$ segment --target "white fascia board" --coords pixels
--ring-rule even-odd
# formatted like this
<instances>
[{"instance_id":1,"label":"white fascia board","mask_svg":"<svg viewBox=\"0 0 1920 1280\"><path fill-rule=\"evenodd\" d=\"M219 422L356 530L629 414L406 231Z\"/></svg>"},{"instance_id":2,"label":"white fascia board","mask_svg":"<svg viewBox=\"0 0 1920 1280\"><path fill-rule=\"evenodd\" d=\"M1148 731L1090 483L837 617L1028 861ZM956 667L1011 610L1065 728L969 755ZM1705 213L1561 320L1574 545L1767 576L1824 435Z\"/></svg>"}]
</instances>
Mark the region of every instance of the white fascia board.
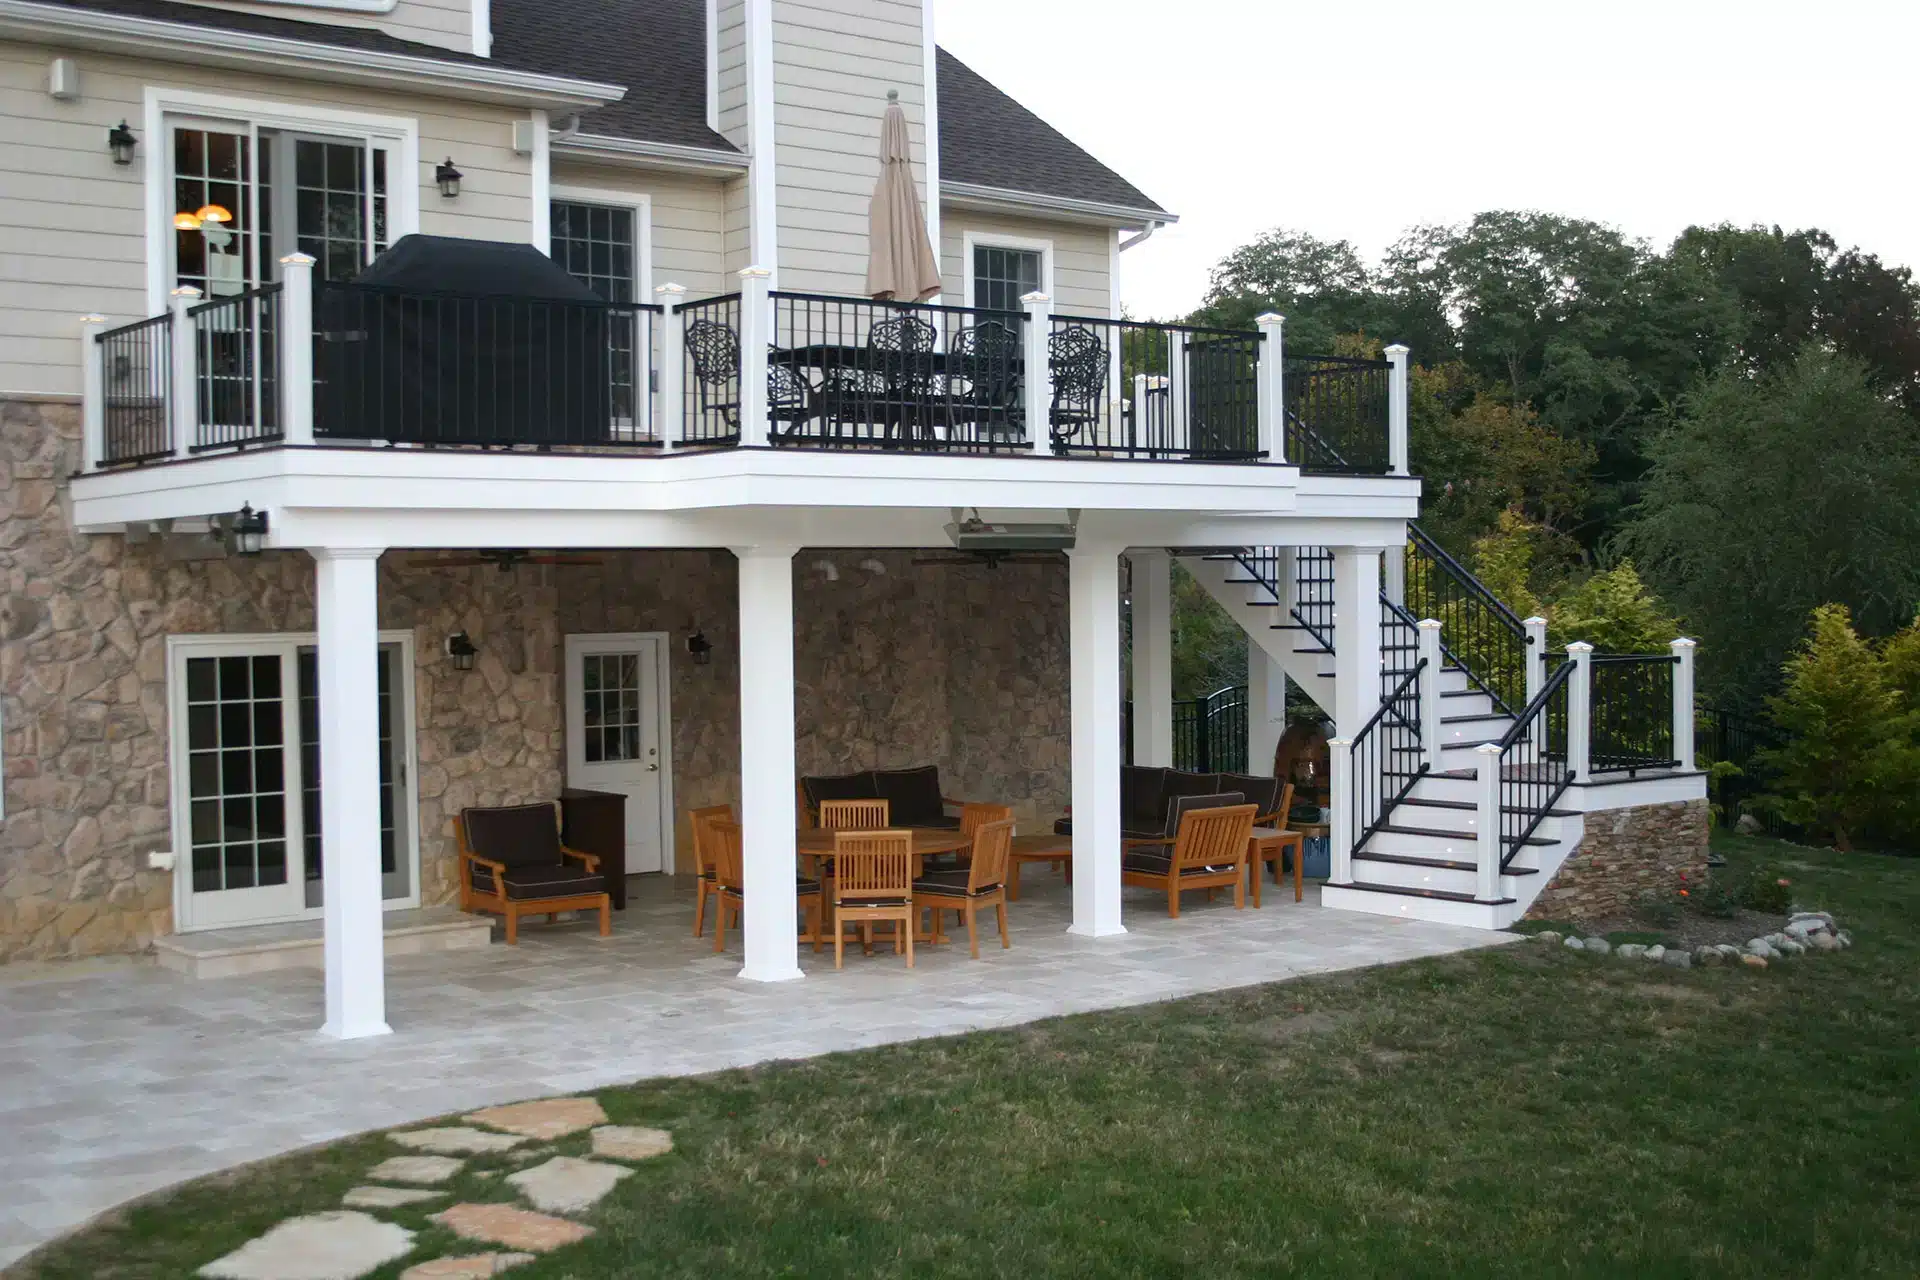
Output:
<instances>
[{"instance_id":1,"label":"white fascia board","mask_svg":"<svg viewBox=\"0 0 1920 1280\"><path fill-rule=\"evenodd\" d=\"M1703 799L1707 796L1705 772L1688 771L1634 778L1624 774L1598 774L1589 782L1576 784L1568 788L1563 799L1557 806L1589 813Z\"/></svg>"},{"instance_id":2,"label":"white fascia board","mask_svg":"<svg viewBox=\"0 0 1920 1280\"><path fill-rule=\"evenodd\" d=\"M577 111L623 99L625 86L529 72L480 63L448 61L292 39L202 25L171 22L15 0L0 0L0 37L45 42L141 57L170 57L202 65L239 68L337 82L427 92L458 99Z\"/></svg>"},{"instance_id":3,"label":"white fascia board","mask_svg":"<svg viewBox=\"0 0 1920 1280\"><path fill-rule=\"evenodd\" d=\"M1418 519L1420 511L1421 482L1418 477L1328 475L1302 475L1297 486L1296 513L1302 516L1348 517L1391 515L1405 521Z\"/></svg>"},{"instance_id":4,"label":"white fascia board","mask_svg":"<svg viewBox=\"0 0 1920 1280\"><path fill-rule=\"evenodd\" d=\"M1165 225L1179 222L1178 216L1167 211L1132 208L1127 206L944 180L940 190L940 199L944 204L958 208L1010 213L1092 223L1098 225L1126 228L1138 228L1150 224Z\"/></svg>"},{"instance_id":5,"label":"white fascia board","mask_svg":"<svg viewBox=\"0 0 1920 1280\"><path fill-rule=\"evenodd\" d=\"M554 136L551 150L556 159L575 159L599 164L652 169L668 169L721 176L737 176L747 171L750 162L745 154L713 148L705 148L602 135L575 134L565 138Z\"/></svg>"}]
</instances>

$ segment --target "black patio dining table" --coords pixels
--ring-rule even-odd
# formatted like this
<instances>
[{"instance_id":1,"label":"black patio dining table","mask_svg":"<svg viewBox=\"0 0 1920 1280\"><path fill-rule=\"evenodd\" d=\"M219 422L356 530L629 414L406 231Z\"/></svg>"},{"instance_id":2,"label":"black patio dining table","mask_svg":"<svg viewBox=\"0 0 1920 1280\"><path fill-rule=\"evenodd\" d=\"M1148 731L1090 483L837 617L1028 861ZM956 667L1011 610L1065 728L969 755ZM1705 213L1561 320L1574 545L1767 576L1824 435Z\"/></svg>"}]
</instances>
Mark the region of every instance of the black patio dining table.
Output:
<instances>
[{"instance_id":1,"label":"black patio dining table","mask_svg":"<svg viewBox=\"0 0 1920 1280\"><path fill-rule=\"evenodd\" d=\"M1019 409L1023 358L1018 350L996 354L958 353L947 350L903 351L852 343L819 342L769 349L769 363L788 370L807 390L809 412L803 417L818 420L821 433L838 435L842 427L864 425L881 427L888 439L938 440L937 427L951 432L962 426L1008 418ZM839 399L823 394L844 373L867 379L867 385L842 391ZM797 422L789 434L807 434Z\"/></svg>"}]
</instances>

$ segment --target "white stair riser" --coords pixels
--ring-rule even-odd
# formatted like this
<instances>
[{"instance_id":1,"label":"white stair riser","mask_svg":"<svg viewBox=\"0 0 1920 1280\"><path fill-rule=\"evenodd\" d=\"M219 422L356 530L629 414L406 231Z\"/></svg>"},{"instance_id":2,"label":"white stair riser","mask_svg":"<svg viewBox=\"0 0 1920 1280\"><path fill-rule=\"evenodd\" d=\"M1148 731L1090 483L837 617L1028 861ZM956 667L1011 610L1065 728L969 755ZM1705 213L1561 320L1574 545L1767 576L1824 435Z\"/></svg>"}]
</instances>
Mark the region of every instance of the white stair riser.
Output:
<instances>
[{"instance_id":1,"label":"white stair riser","mask_svg":"<svg viewBox=\"0 0 1920 1280\"><path fill-rule=\"evenodd\" d=\"M1517 917L1511 910L1478 903L1464 903L1441 899L1430 899L1405 895L1376 893L1329 885L1322 888L1321 902L1323 907L1492 930L1502 928Z\"/></svg>"},{"instance_id":2,"label":"white stair riser","mask_svg":"<svg viewBox=\"0 0 1920 1280\"><path fill-rule=\"evenodd\" d=\"M1477 890L1477 879L1474 871L1409 865L1356 858L1353 862L1353 878L1356 883L1471 894Z\"/></svg>"}]
</instances>

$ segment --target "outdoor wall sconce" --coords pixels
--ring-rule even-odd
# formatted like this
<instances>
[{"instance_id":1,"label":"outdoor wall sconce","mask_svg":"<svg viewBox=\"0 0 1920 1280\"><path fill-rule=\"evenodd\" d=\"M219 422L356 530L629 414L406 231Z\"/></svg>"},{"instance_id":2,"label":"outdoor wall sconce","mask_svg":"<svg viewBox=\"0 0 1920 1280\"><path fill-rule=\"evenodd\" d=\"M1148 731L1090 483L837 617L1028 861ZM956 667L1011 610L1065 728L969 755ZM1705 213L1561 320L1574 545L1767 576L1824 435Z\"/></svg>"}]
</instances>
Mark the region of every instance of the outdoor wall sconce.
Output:
<instances>
[{"instance_id":1,"label":"outdoor wall sconce","mask_svg":"<svg viewBox=\"0 0 1920 1280\"><path fill-rule=\"evenodd\" d=\"M259 556L264 549L264 542L269 526L267 513L254 511L249 504L243 503L241 510L233 517L230 529L231 546L237 554L244 556Z\"/></svg>"},{"instance_id":2,"label":"outdoor wall sconce","mask_svg":"<svg viewBox=\"0 0 1920 1280\"><path fill-rule=\"evenodd\" d=\"M704 637L703 631L697 630L686 639L686 649L692 662L697 665L709 665L712 660L713 644Z\"/></svg>"},{"instance_id":3,"label":"outdoor wall sconce","mask_svg":"<svg viewBox=\"0 0 1920 1280\"><path fill-rule=\"evenodd\" d=\"M458 671L471 671L474 667L478 649L464 630L446 638L445 649L454 669Z\"/></svg>"},{"instance_id":4,"label":"outdoor wall sconce","mask_svg":"<svg viewBox=\"0 0 1920 1280\"><path fill-rule=\"evenodd\" d=\"M441 194L445 198L456 198L460 193L460 185L463 175L454 165L450 156L435 168L435 178Z\"/></svg>"},{"instance_id":5,"label":"outdoor wall sconce","mask_svg":"<svg viewBox=\"0 0 1920 1280\"><path fill-rule=\"evenodd\" d=\"M126 120L124 119L109 131L108 144L115 166L130 166L134 157L137 141Z\"/></svg>"}]
</instances>

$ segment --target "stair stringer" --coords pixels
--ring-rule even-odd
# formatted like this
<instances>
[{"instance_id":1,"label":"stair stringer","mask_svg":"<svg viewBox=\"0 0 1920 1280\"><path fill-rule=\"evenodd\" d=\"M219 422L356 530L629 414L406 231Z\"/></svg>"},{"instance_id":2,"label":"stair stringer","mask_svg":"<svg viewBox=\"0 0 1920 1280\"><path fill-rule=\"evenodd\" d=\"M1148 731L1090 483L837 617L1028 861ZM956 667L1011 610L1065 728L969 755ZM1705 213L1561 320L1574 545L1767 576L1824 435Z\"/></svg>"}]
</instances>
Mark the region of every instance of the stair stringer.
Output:
<instances>
[{"instance_id":1,"label":"stair stringer","mask_svg":"<svg viewBox=\"0 0 1920 1280\"><path fill-rule=\"evenodd\" d=\"M1269 586L1253 580L1238 560L1182 556L1182 564L1258 647L1277 663L1294 685L1304 691L1330 719L1335 711L1333 655L1317 648L1305 631L1281 628L1291 624Z\"/></svg>"}]
</instances>

